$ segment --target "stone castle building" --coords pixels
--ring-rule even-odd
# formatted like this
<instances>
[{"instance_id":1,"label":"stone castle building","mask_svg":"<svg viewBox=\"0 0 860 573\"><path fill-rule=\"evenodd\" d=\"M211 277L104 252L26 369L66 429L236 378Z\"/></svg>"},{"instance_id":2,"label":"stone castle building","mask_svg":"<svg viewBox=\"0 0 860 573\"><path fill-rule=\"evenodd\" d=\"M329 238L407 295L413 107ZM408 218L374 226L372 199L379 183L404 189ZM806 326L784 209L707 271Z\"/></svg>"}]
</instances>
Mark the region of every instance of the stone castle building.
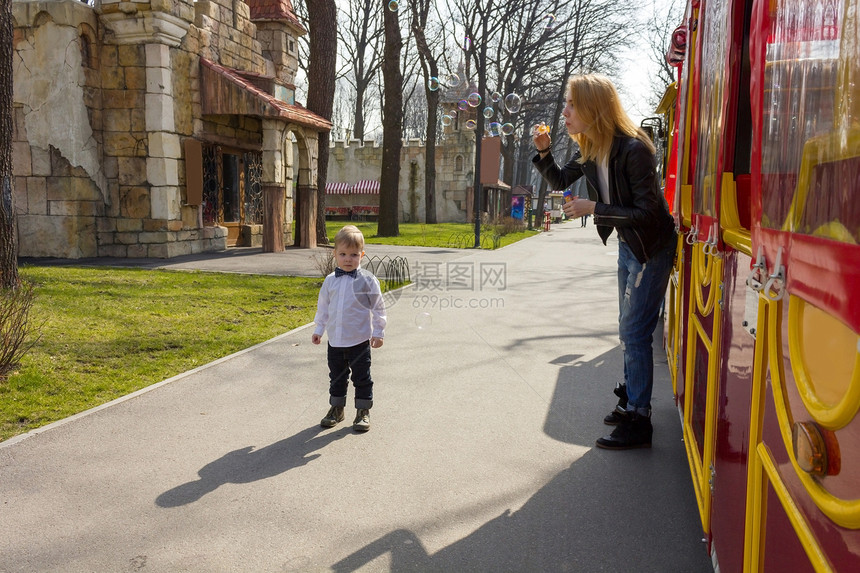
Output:
<instances>
[{"instance_id":1,"label":"stone castle building","mask_svg":"<svg viewBox=\"0 0 860 573\"><path fill-rule=\"evenodd\" d=\"M294 14L290 0L95 0L94 6L74 0L13 0L13 55L14 107L13 166L20 256L77 258L99 256L164 257L223 249L229 245L262 244L265 251L278 251L295 240L302 246L315 246L316 161L318 134L330 130L332 124L294 102L298 36L306 33Z\"/></svg>"},{"instance_id":2,"label":"stone castle building","mask_svg":"<svg viewBox=\"0 0 860 573\"><path fill-rule=\"evenodd\" d=\"M295 102L295 79L298 68L298 38L306 32L293 12L291 0L94 0L13 0L13 173L20 256L37 257L169 257L224 249L229 246L262 246L266 252L281 251L285 245L315 246L318 135L331 129L331 124ZM472 220L475 133L462 127L467 115L462 113L445 131L437 153L437 218L439 222ZM340 191L362 189L364 196L330 193L325 202L333 208L366 207L365 214L378 209L378 180L381 169L381 147L356 141L333 143L327 181L341 183ZM401 221L424 221L424 146L411 139L403 145L399 204ZM448 94L447 108L455 107L458 94Z\"/></svg>"},{"instance_id":3,"label":"stone castle building","mask_svg":"<svg viewBox=\"0 0 860 573\"><path fill-rule=\"evenodd\" d=\"M475 85L463 82L458 86L443 88L440 94L440 115L443 119L440 141L436 144L436 213L438 222L473 222L475 169L475 130L468 127L477 118L478 108L461 105L469 94L478 91ZM352 139L332 141L327 174L326 210L328 214L344 217L357 214L359 218L374 211L378 206L378 185L376 181L381 171L382 147L373 140L363 141ZM425 143L418 139L408 139L403 141L399 187L399 206L400 220L406 222L425 222L425 178L426 172ZM498 180L501 152L498 137L485 137L481 163L482 177L482 210L488 220L508 214L511 203L511 187ZM462 64L457 75L465 77Z\"/></svg>"},{"instance_id":4,"label":"stone castle building","mask_svg":"<svg viewBox=\"0 0 860 573\"><path fill-rule=\"evenodd\" d=\"M353 139L349 141L340 140L332 142L329 159L326 204L326 212L332 215L372 214L378 206L378 186L376 181L381 171L382 146L372 140L363 142ZM474 136L450 133L436 148L436 210L438 222L468 222L473 207L471 189L474 182ZM425 220L425 144L417 139L405 140L401 152L401 164L399 190L399 204L400 222L420 222Z\"/></svg>"}]
</instances>

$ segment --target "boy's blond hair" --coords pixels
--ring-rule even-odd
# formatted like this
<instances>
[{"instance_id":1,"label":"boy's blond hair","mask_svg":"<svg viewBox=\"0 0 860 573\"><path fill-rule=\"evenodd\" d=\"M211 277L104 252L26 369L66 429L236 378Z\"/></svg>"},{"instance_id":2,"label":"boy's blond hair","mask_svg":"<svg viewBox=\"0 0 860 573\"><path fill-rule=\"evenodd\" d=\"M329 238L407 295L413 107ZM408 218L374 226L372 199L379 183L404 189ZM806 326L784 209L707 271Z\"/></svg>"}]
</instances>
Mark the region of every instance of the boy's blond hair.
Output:
<instances>
[{"instance_id":1,"label":"boy's blond hair","mask_svg":"<svg viewBox=\"0 0 860 573\"><path fill-rule=\"evenodd\" d=\"M355 225L346 225L338 231L334 240L335 246L342 244L347 247L357 248L363 251L365 242L362 232Z\"/></svg>"}]
</instances>

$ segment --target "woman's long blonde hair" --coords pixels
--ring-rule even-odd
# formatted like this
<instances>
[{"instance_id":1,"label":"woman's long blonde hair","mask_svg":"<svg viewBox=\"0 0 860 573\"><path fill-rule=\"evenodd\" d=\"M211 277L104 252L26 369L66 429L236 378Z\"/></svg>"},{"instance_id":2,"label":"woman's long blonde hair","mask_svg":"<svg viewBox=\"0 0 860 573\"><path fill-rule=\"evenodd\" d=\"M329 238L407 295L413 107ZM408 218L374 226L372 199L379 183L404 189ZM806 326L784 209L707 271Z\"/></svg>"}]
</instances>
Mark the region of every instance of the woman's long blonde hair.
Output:
<instances>
[{"instance_id":1,"label":"woman's long blonde hair","mask_svg":"<svg viewBox=\"0 0 860 573\"><path fill-rule=\"evenodd\" d=\"M588 127L585 132L570 136L579 145L582 157L580 163L588 160L599 162L608 158L615 135L619 133L640 139L654 154L655 147L646 133L633 123L622 106L616 88L607 77L596 74L574 75L569 79L567 89L567 101L576 111L580 118Z\"/></svg>"}]
</instances>

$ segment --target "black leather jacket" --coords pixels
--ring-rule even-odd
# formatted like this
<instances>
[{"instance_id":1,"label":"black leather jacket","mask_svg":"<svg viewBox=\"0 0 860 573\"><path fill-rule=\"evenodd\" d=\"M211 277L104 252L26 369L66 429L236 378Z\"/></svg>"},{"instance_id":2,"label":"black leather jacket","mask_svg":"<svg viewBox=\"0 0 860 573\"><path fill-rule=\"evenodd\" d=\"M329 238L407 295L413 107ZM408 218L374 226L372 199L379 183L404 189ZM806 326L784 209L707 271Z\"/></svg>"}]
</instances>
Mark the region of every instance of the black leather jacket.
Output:
<instances>
[{"instance_id":1,"label":"black leather jacket","mask_svg":"<svg viewBox=\"0 0 860 573\"><path fill-rule=\"evenodd\" d=\"M532 162L553 190L565 189L584 174L589 182L589 199L596 201L594 219L599 235L605 244L614 227L621 239L627 242L638 261L644 264L660 249L675 237L675 226L656 174L656 159L643 142L633 137L616 134L610 153L608 165L610 204L603 203L596 191L599 187L597 164L590 160L581 164L577 162L581 155L578 150L570 161L560 169L550 154L541 159L538 153Z\"/></svg>"}]
</instances>

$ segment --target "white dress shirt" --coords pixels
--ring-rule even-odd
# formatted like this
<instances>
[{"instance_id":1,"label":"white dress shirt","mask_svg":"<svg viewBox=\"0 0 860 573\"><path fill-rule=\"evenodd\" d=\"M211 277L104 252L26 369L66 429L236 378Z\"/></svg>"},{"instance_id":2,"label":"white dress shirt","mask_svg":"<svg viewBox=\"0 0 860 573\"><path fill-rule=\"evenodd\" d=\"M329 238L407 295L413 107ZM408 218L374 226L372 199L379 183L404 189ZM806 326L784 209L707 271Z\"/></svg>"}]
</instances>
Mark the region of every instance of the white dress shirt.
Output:
<instances>
[{"instance_id":1,"label":"white dress shirt","mask_svg":"<svg viewBox=\"0 0 860 573\"><path fill-rule=\"evenodd\" d=\"M333 347L351 347L373 338L383 338L386 319L384 304L378 279L371 273L359 268L355 277L344 275L337 278L333 272L325 278L319 293L317 310L314 320L316 327L314 333L321 336L325 331L328 335L328 342Z\"/></svg>"}]
</instances>

